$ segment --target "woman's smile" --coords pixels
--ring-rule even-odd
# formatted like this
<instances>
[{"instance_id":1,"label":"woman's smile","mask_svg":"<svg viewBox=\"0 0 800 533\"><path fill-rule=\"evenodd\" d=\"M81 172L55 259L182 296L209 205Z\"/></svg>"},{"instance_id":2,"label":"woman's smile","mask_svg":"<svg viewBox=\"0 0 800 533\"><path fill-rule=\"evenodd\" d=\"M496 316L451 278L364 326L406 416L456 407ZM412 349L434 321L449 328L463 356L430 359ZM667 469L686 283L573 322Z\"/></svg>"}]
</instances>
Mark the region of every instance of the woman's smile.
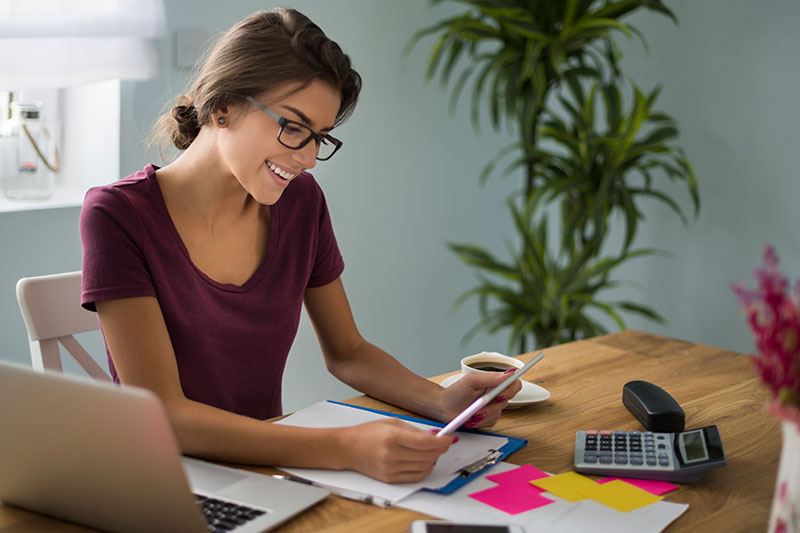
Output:
<instances>
[{"instance_id":1,"label":"woman's smile","mask_svg":"<svg viewBox=\"0 0 800 533\"><path fill-rule=\"evenodd\" d=\"M292 179L294 179L298 174L289 171L265 159L265 165L274 182L282 189L286 188Z\"/></svg>"},{"instance_id":2,"label":"woman's smile","mask_svg":"<svg viewBox=\"0 0 800 533\"><path fill-rule=\"evenodd\" d=\"M277 165L267 160L266 163L268 168L276 174L285 180L290 181L299 174L298 173L292 172Z\"/></svg>"}]
</instances>

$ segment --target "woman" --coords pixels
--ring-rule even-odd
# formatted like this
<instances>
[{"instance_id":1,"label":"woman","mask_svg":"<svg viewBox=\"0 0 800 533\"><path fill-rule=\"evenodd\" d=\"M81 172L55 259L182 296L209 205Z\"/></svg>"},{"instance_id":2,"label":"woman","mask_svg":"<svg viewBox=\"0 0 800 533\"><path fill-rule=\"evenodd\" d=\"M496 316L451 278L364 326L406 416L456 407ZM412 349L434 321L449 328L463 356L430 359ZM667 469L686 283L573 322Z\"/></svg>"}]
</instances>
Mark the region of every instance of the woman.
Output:
<instances>
[{"instance_id":1,"label":"woman","mask_svg":"<svg viewBox=\"0 0 800 533\"><path fill-rule=\"evenodd\" d=\"M183 154L162 169L152 165L116 183L88 191L81 217L81 233L84 250L82 305L98 313L108 351L110 368L115 381L151 389L163 400L184 454L241 463L355 470L386 482L415 482L427 476L454 439L440 438L393 419L346 428L314 429L268 424L261 420L281 414L281 377L304 303L331 374L364 393L440 421L448 421L481 394L501 381L502 376L464 378L446 390L412 373L391 356L363 339L356 326L339 276L344 269L321 190L309 172L319 160L329 159L342 145L330 132L353 112L362 82L345 54L315 24L297 11L282 8L252 15L229 30L210 53L187 95L158 124ZM517 382L493 405L480 412L467 424L471 427L491 426L520 386Z\"/></svg>"}]
</instances>

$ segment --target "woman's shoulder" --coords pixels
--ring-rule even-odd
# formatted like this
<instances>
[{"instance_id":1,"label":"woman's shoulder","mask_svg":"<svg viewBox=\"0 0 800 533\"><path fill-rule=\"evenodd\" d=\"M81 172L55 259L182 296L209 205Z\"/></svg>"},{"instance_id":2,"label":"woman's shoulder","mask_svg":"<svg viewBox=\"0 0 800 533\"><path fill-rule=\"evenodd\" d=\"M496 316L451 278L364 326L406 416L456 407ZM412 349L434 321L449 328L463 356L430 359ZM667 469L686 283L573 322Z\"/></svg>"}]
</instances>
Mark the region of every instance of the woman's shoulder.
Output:
<instances>
[{"instance_id":1,"label":"woman's shoulder","mask_svg":"<svg viewBox=\"0 0 800 533\"><path fill-rule=\"evenodd\" d=\"M163 224L163 217L162 208L163 202L155 175L157 167L149 165L142 170L110 184L94 187L87 191L81 212L81 220L88 222L105 223L109 217L122 224L126 221L135 225Z\"/></svg>"},{"instance_id":2,"label":"woman's shoulder","mask_svg":"<svg viewBox=\"0 0 800 533\"><path fill-rule=\"evenodd\" d=\"M149 165L143 169L112 183L91 188L87 191L83 206L86 210L94 207L113 208L119 208L123 204L129 205L138 204L142 201L150 203L154 193L153 180L155 180L155 170L158 168L153 165Z\"/></svg>"}]
</instances>

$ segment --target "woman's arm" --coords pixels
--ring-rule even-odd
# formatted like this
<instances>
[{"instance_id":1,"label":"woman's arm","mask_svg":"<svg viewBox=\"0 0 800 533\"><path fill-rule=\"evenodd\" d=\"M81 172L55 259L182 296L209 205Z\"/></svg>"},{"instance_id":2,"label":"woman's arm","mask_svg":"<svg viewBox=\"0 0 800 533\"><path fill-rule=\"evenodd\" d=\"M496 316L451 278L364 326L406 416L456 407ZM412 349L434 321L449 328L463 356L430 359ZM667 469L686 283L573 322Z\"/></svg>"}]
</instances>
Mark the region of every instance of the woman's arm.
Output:
<instances>
[{"instance_id":1,"label":"woman's arm","mask_svg":"<svg viewBox=\"0 0 800 533\"><path fill-rule=\"evenodd\" d=\"M154 297L141 297L96 302L96 307L110 353L122 384L146 388L157 394L164 403L183 453L215 460L252 464L356 470L381 480L391 482L409 482L421 480L429 474L435 461L451 445L452 439L441 439L396 420L367 423L349 428L315 429L272 424L236 414L188 399L183 393L174 352L159 304Z\"/></svg>"},{"instance_id":2,"label":"woman's arm","mask_svg":"<svg viewBox=\"0 0 800 533\"><path fill-rule=\"evenodd\" d=\"M411 372L390 355L364 339L357 328L341 280L337 280L326 285L306 290L304 302L320 342L329 371L342 381L366 394L439 421L449 421L482 394L502 382L505 376L471 374L446 389ZM485 427L493 425L499 417L508 400L520 390L522 384L515 382L503 394L500 400L485 408L474 417L470 427Z\"/></svg>"}]
</instances>

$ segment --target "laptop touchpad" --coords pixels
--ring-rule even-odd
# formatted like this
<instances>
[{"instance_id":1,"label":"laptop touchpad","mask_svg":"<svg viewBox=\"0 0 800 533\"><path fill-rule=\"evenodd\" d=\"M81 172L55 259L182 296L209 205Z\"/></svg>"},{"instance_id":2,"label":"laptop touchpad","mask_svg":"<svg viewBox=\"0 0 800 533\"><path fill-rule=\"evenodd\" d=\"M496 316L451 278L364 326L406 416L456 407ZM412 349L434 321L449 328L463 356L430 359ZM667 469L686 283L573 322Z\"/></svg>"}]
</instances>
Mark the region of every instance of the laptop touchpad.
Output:
<instances>
[{"instance_id":1,"label":"laptop touchpad","mask_svg":"<svg viewBox=\"0 0 800 533\"><path fill-rule=\"evenodd\" d=\"M214 465L199 461L184 459L183 464L191 486L195 490L199 490L213 492L219 491L237 482L248 478L248 474L235 472L232 469L220 468Z\"/></svg>"}]
</instances>

